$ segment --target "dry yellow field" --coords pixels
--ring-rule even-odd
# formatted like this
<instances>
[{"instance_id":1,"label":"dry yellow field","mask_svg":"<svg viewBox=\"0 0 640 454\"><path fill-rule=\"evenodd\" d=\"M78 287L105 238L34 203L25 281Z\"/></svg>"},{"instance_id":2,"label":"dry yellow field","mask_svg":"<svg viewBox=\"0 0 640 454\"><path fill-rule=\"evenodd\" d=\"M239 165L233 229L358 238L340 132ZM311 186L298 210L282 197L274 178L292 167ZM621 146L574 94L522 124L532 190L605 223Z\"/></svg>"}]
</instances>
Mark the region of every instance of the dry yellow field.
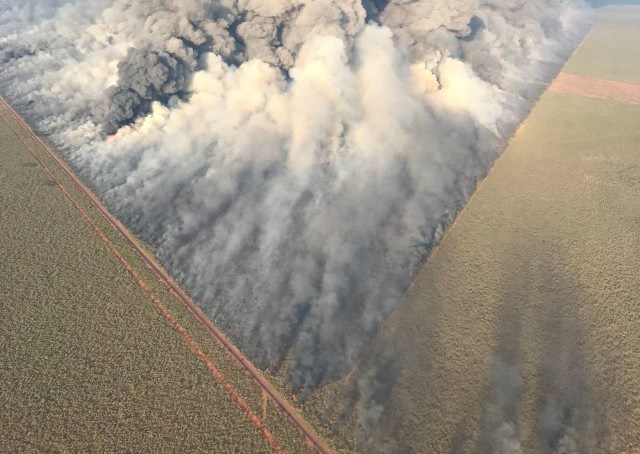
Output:
<instances>
[{"instance_id":1,"label":"dry yellow field","mask_svg":"<svg viewBox=\"0 0 640 454\"><path fill-rule=\"evenodd\" d=\"M509 146L416 278L403 303L385 323L372 348L343 392L358 394L361 415L353 416L345 432L358 434L357 424L378 426L358 446L364 451L414 453L467 452L506 453L640 453L640 106L547 91L511 141ZM640 83L640 6L602 9L598 25L564 70L577 74L632 83ZM375 388L356 384L364 377L376 377ZM330 401L328 389L316 402Z\"/></svg>"},{"instance_id":2,"label":"dry yellow field","mask_svg":"<svg viewBox=\"0 0 640 454\"><path fill-rule=\"evenodd\" d=\"M261 390L208 334L154 276L138 256L44 153L4 106L0 106L0 453L170 452L269 453L275 450L230 392L194 352L105 245L34 158L29 149L51 170L55 178L137 273L211 363L287 452L311 452L293 426L270 405L263 407Z\"/></svg>"},{"instance_id":3,"label":"dry yellow field","mask_svg":"<svg viewBox=\"0 0 640 454\"><path fill-rule=\"evenodd\" d=\"M640 6L620 6L603 7L598 10L599 20L589 37L580 50L568 63L565 70L571 73L623 82L640 83L640 39L638 39L638 11Z\"/></svg>"}]
</instances>

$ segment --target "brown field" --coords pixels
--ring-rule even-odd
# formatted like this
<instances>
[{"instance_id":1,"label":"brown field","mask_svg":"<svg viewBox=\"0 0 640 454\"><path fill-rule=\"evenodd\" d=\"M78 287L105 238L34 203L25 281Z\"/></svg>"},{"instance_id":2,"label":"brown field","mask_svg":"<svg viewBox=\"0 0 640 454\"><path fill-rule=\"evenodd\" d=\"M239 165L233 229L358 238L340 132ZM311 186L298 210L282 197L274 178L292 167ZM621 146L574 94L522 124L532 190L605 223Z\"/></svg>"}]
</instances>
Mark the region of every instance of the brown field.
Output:
<instances>
[{"instance_id":1,"label":"brown field","mask_svg":"<svg viewBox=\"0 0 640 454\"><path fill-rule=\"evenodd\" d=\"M365 452L438 453L640 453L640 170L640 105L552 91L545 93L488 176L416 278L402 305L392 314L348 383L335 384L315 394L310 412L348 437L360 438L358 447ZM640 72L634 72L640 58L640 7L605 8L597 27L564 70L587 77L637 83ZM345 395L359 399L358 415L336 410ZM375 430L360 431L357 424L370 424Z\"/></svg>"},{"instance_id":2,"label":"brown field","mask_svg":"<svg viewBox=\"0 0 640 454\"><path fill-rule=\"evenodd\" d=\"M590 78L562 72L558 76L549 87L552 92L561 93L566 93L595 98L612 100L624 103L640 104L640 85L624 83L601 79Z\"/></svg>"},{"instance_id":3,"label":"brown field","mask_svg":"<svg viewBox=\"0 0 640 454\"><path fill-rule=\"evenodd\" d=\"M0 108L0 277L0 452L311 452L292 424L266 399L262 389L228 354L175 295L181 290L169 288L140 251L132 248L126 231L117 230L65 171L4 104Z\"/></svg>"}]
</instances>

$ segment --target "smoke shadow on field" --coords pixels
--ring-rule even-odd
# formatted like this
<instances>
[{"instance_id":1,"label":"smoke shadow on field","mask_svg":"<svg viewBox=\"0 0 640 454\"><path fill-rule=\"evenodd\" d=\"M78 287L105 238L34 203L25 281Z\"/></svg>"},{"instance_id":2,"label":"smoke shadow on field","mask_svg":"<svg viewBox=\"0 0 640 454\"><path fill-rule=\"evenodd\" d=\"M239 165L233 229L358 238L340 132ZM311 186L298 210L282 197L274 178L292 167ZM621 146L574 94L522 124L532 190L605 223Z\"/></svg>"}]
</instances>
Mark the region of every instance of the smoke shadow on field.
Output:
<instances>
[{"instance_id":1,"label":"smoke shadow on field","mask_svg":"<svg viewBox=\"0 0 640 454\"><path fill-rule=\"evenodd\" d=\"M583 302L578 284L571 279L571 273L558 266L559 260L546 256L543 251L539 256L527 257L507 275L505 299L498 318L497 339L476 446L473 452L505 454L526 452L520 433L521 397L535 385L535 401L536 420L531 422L535 425L535 452L557 454L606 452L607 430L602 413L598 411L598 399L591 385L589 367L583 351L585 330L580 315L580 307ZM535 383L526 383L531 377L521 368L533 354Z\"/></svg>"},{"instance_id":2,"label":"smoke shadow on field","mask_svg":"<svg viewBox=\"0 0 640 454\"><path fill-rule=\"evenodd\" d=\"M538 374L541 383L538 404L538 451L542 453L595 453L606 452L608 433L603 414L600 410L596 394L591 386L590 372L583 349L585 328L580 317L579 307L582 303L578 286L573 283L562 283L565 273L549 273L545 282L548 299L539 321L541 353L538 363ZM562 285L560 292L555 290Z\"/></svg>"},{"instance_id":3,"label":"smoke shadow on field","mask_svg":"<svg viewBox=\"0 0 640 454\"><path fill-rule=\"evenodd\" d=\"M443 377L435 363L441 347L440 342L443 328L450 322L445 303L446 298L435 296L420 301L425 310L413 315L419 323L411 326L391 320L385 323L374 340L368 352L362 359L348 385L350 392L342 404L350 413L344 412L348 417L355 416L355 425L353 435L357 452L384 453L403 453L424 452L425 447L421 445L421 439L411 428L417 420L422 427L441 426L442 416L437 409L442 398L440 394ZM423 292L420 287L433 289L438 294L439 283L446 279L447 270L443 269L435 273L427 273L419 278L420 282L406 292L404 300L413 300ZM466 440L466 434L460 430L462 441Z\"/></svg>"},{"instance_id":4,"label":"smoke shadow on field","mask_svg":"<svg viewBox=\"0 0 640 454\"><path fill-rule=\"evenodd\" d=\"M562 266L562 260L545 251L546 246L542 246L531 252L517 254L504 274L505 279L495 318L495 344L487 376L482 408L476 424L471 424L474 416L466 416L458 422L449 447L450 454L476 453L517 454L525 452L537 452L548 454L607 453L608 431L596 391L592 386L591 374L584 350L585 328L581 318L580 308L584 303L579 286Z\"/></svg>"},{"instance_id":5,"label":"smoke shadow on field","mask_svg":"<svg viewBox=\"0 0 640 454\"><path fill-rule=\"evenodd\" d=\"M521 357L520 346L522 339L522 308L518 305L505 302L500 310L497 331L497 343L494 352L486 399L480 424L480 432L476 452L483 453L514 453L520 451L519 432L519 402L523 384L520 361Z\"/></svg>"},{"instance_id":6,"label":"smoke shadow on field","mask_svg":"<svg viewBox=\"0 0 640 454\"><path fill-rule=\"evenodd\" d=\"M469 337L492 344L486 366L475 366L458 361L458 371L466 373L480 373L482 377L469 375L468 379L477 382L477 394L471 389L464 391L476 402L448 407L438 403L443 399L460 392L447 383L451 372L442 373L433 355L450 355L438 341L444 326L476 331L459 312L446 313L448 296L427 298L428 318L415 314L422 322L419 327L391 322L380 332L375 343L345 385L344 400L328 410L326 420L331 419L335 433L340 433L348 426L360 452L422 452L434 433L449 438L448 451L453 454L474 453L516 454L530 452L566 454L606 452L608 438L606 422L600 408L597 390L593 388L589 363L585 361L586 328L581 317L584 301L579 284L573 279L571 269L564 269L562 251L545 232L543 238L531 239L531 234L502 250L495 251L499 257L509 258L495 284L494 299L476 301L490 313L493 323L490 333L483 341L478 332L470 332ZM451 270L444 266L437 273L427 273L420 285L436 293L444 290L439 284ZM404 341L408 333L415 338L414 347ZM416 426L425 428L423 434L413 432ZM406 422L418 418L420 423ZM484 330L480 322L476 329Z\"/></svg>"}]
</instances>

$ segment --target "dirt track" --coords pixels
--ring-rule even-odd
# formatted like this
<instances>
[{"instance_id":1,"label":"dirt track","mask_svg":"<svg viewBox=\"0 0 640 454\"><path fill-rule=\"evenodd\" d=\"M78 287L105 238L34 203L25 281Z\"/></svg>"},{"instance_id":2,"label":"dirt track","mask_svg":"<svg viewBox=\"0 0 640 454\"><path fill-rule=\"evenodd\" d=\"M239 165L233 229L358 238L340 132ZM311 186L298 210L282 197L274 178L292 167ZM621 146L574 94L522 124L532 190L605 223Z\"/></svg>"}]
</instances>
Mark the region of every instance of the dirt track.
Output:
<instances>
[{"instance_id":1,"label":"dirt track","mask_svg":"<svg viewBox=\"0 0 640 454\"><path fill-rule=\"evenodd\" d=\"M640 85L586 77L568 73L562 71L550 86L550 90L557 93L566 93L595 98L612 100L625 103L634 104L640 104Z\"/></svg>"},{"instance_id":2,"label":"dirt track","mask_svg":"<svg viewBox=\"0 0 640 454\"><path fill-rule=\"evenodd\" d=\"M285 417L315 451L321 453L331 453L330 449L324 444L291 405L280 395L251 363L213 324L171 278L140 245L133 235L114 217L107 210L93 193L79 180L62 159L39 138L20 116L1 96L0 103L10 112L25 131L39 144L42 149L77 188L138 255L146 265L175 298L181 302L210 335L262 390L272 403ZM245 411L252 422L263 434L271 446L278 452L285 452L259 419L227 382L165 307L157 299L133 269L115 249L104 235L84 212L73 198L56 179L54 175L25 142L25 145L38 161L47 175L53 180L100 238L149 296L160 311L191 349L230 393L238 405Z\"/></svg>"}]
</instances>

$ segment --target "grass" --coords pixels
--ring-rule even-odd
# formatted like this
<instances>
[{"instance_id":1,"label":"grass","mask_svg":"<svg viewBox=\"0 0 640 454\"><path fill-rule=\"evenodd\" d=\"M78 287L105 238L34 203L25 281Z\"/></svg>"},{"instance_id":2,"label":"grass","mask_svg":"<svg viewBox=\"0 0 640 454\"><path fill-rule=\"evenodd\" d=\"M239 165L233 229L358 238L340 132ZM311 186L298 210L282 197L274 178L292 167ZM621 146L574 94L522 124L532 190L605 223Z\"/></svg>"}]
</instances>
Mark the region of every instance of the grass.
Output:
<instances>
[{"instance_id":1,"label":"grass","mask_svg":"<svg viewBox=\"0 0 640 454\"><path fill-rule=\"evenodd\" d=\"M640 22L640 6L609 6L598 9L599 20L581 51L573 57L566 67L566 71L571 73L585 76L602 78L621 82L634 83L640 83L640 30L638 26Z\"/></svg>"},{"instance_id":2,"label":"grass","mask_svg":"<svg viewBox=\"0 0 640 454\"><path fill-rule=\"evenodd\" d=\"M640 452L640 284L640 106L546 92L512 140L510 145L417 277L404 302L385 323L350 385L317 392L313 411L326 421L340 415L334 410L362 377L376 376L379 389L359 388L360 408L374 410L366 401L376 399L385 407L375 430L358 444L364 452L513 452L517 444L523 453L552 452ZM566 68L569 72L633 82L640 72L635 69L640 59L629 61L640 41L640 9L607 9L594 33ZM357 434L357 415L350 418L341 431L344 438ZM623 25L612 19L624 15ZM360 420L367 416L361 409Z\"/></svg>"},{"instance_id":3,"label":"grass","mask_svg":"<svg viewBox=\"0 0 640 454\"><path fill-rule=\"evenodd\" d=\"M0 452L273 452L263 437L225 390L175 332L147 297L44 173L5 122L0 122L0 329ZM59 171L54 173L152 289L258 416L262 414L260 391L150 273L136 256ZM309 452L299 434L277 413L269 407L266 426L288 452ZM55 169L42 152L42 158L51 169Z\"/></svg>"}]
</instances>

